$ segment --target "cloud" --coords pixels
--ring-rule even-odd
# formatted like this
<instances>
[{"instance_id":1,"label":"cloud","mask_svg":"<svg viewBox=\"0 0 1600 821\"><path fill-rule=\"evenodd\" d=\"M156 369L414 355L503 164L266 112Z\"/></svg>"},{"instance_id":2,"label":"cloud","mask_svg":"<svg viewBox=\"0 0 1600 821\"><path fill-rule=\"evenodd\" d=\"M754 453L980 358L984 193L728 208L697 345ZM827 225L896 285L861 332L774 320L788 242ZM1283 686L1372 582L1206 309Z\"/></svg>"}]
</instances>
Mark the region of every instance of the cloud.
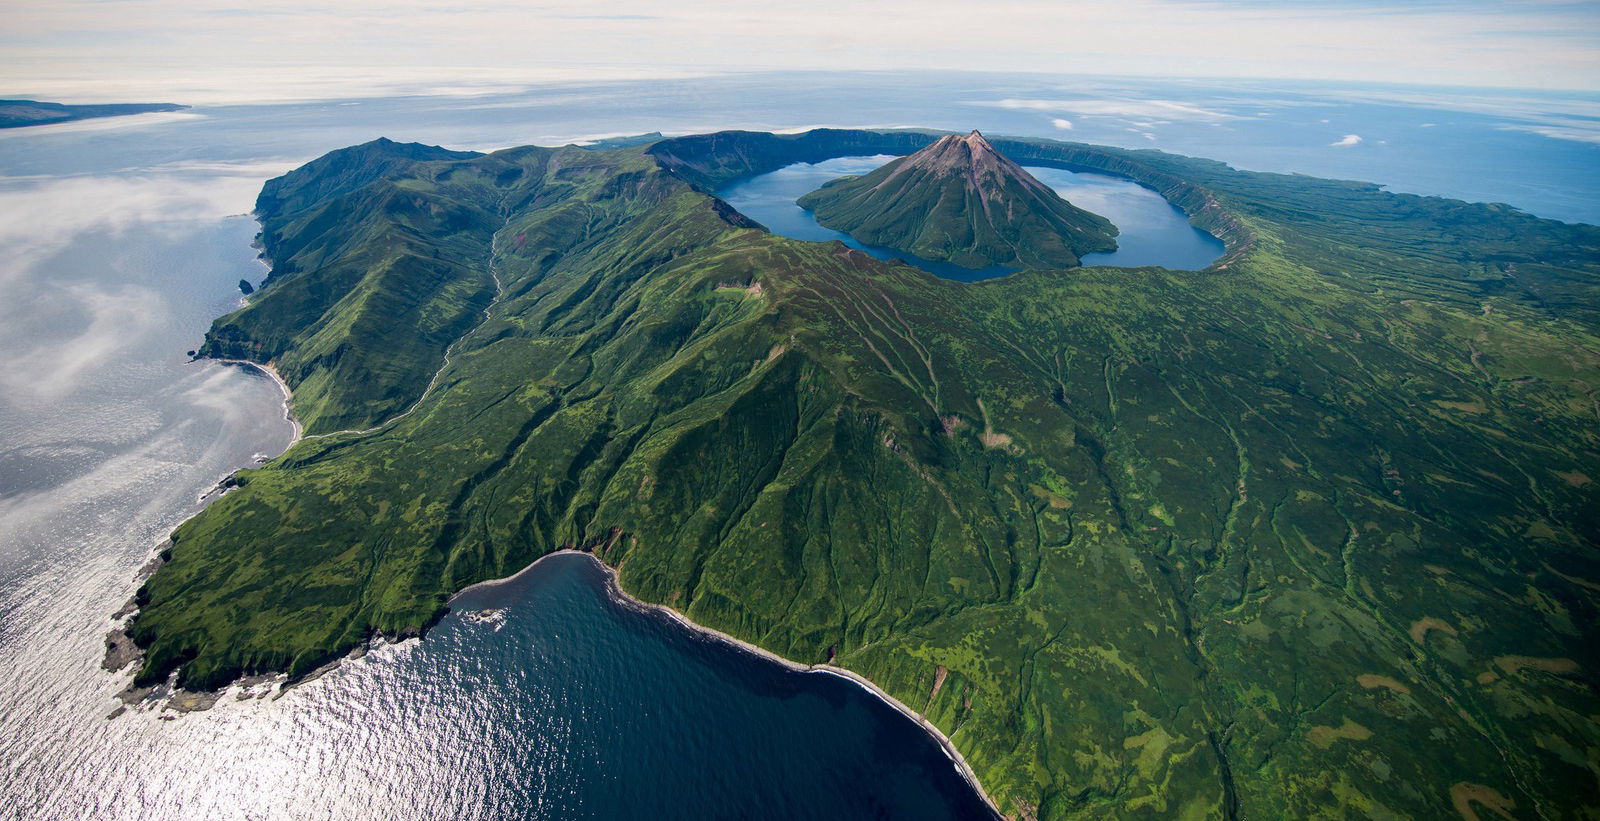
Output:
<instances>
[{"instance_id":1,"label":"cloud","mask_svg":"<svg viewBox=\"0 0 1600 821\"><path fill-rule=\"evenodd\" d=\"M0 362L0 402L41 409L76 389L90 374L116 359L120 350L136 345L168 316L170 307L159 291L138 284L110 282L88 267L78 276L75 268L47 262L91 239L135 234L180 237L216 226L223 218L250 210L262 182L282 168L285 163L196 163L187 161L110 176L88 176L51 179L0 178L0 264L0 289L11 298L0 301L0 349L8 352Z\"/></svg>"},{"instance_id":2,"label":"cloud","mask_svg":"<svg viewBox=\"0 0 1600 821\"><path fill-rule=\"evenodd\" d=\"M1055 128L1062 130L1071 130L1075 127L1071 120L1060 118L1052 118L1051 121Z\"/></svg>"},{"instance_id":3,"label":"cloud","mask_svg":"<svg viewBox=\"0 0 1600 821\"><path fill-rule=\"evenodd\" d=\"M0 129L0 139L22 138L48 134L121 130L207 119L204 115L192 112L156 112L72 121L19 128Z\"/></svg>"},{"instance_id":4,"label":"cloud","mask_svg":"<svg viewBox=\"0 0 1600 821\"><path fill-rule=\"evenodd\" d=\"M218 172L198 175L184 171L194 163L175 163L170 170L143 169L125 175L52 178L0 178L0 246L7 250L0 262L0 286L29 272L40 260L69 246L82 232L105 231L118 234L132 230L186 232L224 217L250 211L262 182L294 164L290 161L271 163L211 164Z\"/></svg>"},{"instance_id":5,"label":"cloud","mask_svg":"<svg viewBox=\"0 0 1600 821\"><path fill-rule=\"evenodd\" d=\"M1086 116L1116 118L1137 122L1142 125L1150 125L1152 121L1186 120L1191 121L1216 121L1248 118L1187 103L1156 99L1065 99L1057 100L1008 98L994 101L976 101L968 104L1014 110L1028 110L1044 112L1063 112Z\"/></svg>"},{"instance_id":6,"label":"cloud","mask_svg":"<svg viewBox=\"0 0 1600 821\"><path fill-rule=\"evenodd\" d=\"M1595 144L1600 144L1600 126L1576 127L1544 126L1507 124L1497 127L1501 130L1521 131L1538 134L1549 138Z\"/></svg>"},{"instance_id":7,"label":"cloud","mask_svg":"<svg viewBox=\"0 0 1600 821\"><path fill-rule=\"evenodd\" d=\"M242 177L249 181L264 180L281 175L305 163L311 158L278 158L274 159L232 160L180 160L157 165L122 169L126 172L148 172L157 174L198 172L230 177Z\"/></svg>"},{"instance_id":8,"label":"cloud","mask_svg":"<svg viewBox=\"0 0 1600 821\"><path fill-rule=\"evenodd\" d=\"M1349 134L1338 140L1328 145L1335 147L1351 147L1360 144L1363 140L1361 136L1354 134Z\"/></svg>"},{"instance_id":9,"label":"cloud","mask_svg":"<svg viewBox=\"0 0 1600 821\"><path fill-rule=\"evenodd\" d=\"M1421 108L1475 113L1542 124L1568 125L1575 121L1586 121L1591 125L1600 120L1600 100L1591 94L1538 95L1441 89L1409 89L1396 86L1388 88L1370 88L1355 90L1333 88L1321 91L1320 95L1332 100L1340 100L1364 104L1386 102Z\"/></svg>"},{"instance_id":10,"label":"cloud","mask_svg":"<svg viewBox=\"0 0 1600 821\"><path fill-rule=\"evenodd\" d=\"M982 65L988 70L1115 75L1298 78L1561 88L1600 87L1593 3L1353 0L1289 3L1248 0L1006 0L975 15L966 0L882 0L869 4L832 0L803 4L756 0L704 0L678 4L616 0L590 10L548 0L481 0L455 5L428 0L268 0L246 6L235 0L57 0L47 3L11 3L0 44L6 56L8 95L179 102L327 99L398 93L480 93L539 84L780 70L895 71ZM1072 31L1074 48L1062 48L1062 31Z\"/></svg>"},{"instance_id":11,"label":"cloud","mask_svg":"<svg viewBox=\"0 0 1600 821\"><path fill-rule=\"evenodd\" d=\"M1518 95L1437 89L1421 90L1392 88L1355 91L1331 90L1325 93L1329 98L1371 102L1390 102L1419 108L1480 114L1509 121L1497 126L1502 130L1527 132L1555 139L1587 143L1600 143L1600 100L1589 94L1534 94ZM1435 122L1424 122L1418 128L1434 128L1440 125Z\"/></svg>"},{"instance_id":12,"label":"cloud","mask_svg":"<svg viewBox=\"0 0 1600 821\"><path fill-rule=\"evenodd\" d=\"M153 289L130 285L112 288L82 283L54 287L40 296L41 301L56 303L54 311L83 317L79 330L69 338L35 342L31 349L21 351L8 341L6 347L11 353L0 367L0 381L10 402L40 407L60 399L70 392L87 372L117 359L117 352L132 346L168 314L165 300Z\"/></svg>"}]
</instances>

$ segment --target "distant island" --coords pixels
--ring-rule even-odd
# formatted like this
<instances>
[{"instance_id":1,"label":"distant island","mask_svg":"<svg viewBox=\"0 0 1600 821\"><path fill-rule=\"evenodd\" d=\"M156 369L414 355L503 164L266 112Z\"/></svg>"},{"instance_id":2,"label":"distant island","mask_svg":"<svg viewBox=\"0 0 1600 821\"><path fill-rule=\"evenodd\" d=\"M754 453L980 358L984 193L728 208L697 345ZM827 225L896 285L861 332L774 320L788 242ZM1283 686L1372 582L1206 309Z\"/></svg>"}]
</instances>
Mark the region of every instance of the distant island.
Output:
<instances>
[{"instance_id":1,"label":"distant island","mask_svg":"<svg viewBox=\"0 0 1600 821\"><path fill-rule=\"evenodd\" d=\"M215 690L252 673L305 676L381 637L417 636L443 615L451 594L565 548L592 552L631 594L797 662L835 665L871 680L945 733L1002 812L1016 819L1591 818L1600 813L1600 642L1600 228L1541 219L1508 207L1391 193L1374 184L1252 172L1162 152L990 136L987 147L1016 164L1118 175L1158 192L1227 246L1206 270L1039 267L973 285L830 244L777 237L712 194L734 179L838 157L909 156L949 138L939 132L827 130L785 135L745 132L478 153L381 140L335 151L266 184L256 204L270 275L244 306L213 323L199 354L256 363L281 377L307 435L278 458L227 479L228 492L176 530L136 601L137 686ZM1024 206L1018 194L981 181L944 224L977 225L972 208ZM938 203L943 179L933 173L898 192L912 202ZM977 232L947 248L957 255L985 243Z\"/></svg>"},{"instance_id":2,"label":"distant island","mask_svg":"<svg viewBox=\"0 0 1600 821\"><path fill-rule=\"evenodd\" d=\"M186 109L190 106L169 103L72 105L51 102L14 100L0 100L0 128L14 128L58 123L78 120L159 112L172 112Z\"/></svg>"}]
</instances>

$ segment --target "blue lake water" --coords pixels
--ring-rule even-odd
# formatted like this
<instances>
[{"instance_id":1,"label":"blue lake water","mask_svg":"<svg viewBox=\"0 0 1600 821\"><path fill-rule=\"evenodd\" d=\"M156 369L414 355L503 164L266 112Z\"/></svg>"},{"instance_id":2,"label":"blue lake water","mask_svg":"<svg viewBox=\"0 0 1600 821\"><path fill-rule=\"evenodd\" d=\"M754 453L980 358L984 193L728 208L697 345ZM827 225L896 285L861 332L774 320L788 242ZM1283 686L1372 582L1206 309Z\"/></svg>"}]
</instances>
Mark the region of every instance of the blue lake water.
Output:
<instances>
[{"instance_id":1,"label":"blue lake water","mask_svg":"<svg viewBox=\"0 0 1600 821\"><path fill-rule=\"evenodd\" d=\"M0 818L262 819L691 817L956 818L974 806L947 759L913 724L843 679L799 674L697 638L679 626L614 605L583 557L540 565L515 586L463 604L504 609L503 627L451 615L424 640L384 646L276 699L226 697L207 713L138 709L107 721L128 676L98 668L110 616L134 592L138 567L224 474L285 448L291 433L275 386L246 370L186 361L212 318L238 305L237 281L265 274L248 245L257 226L246 216L263 181L330 150L381 136L478 149L655 131L909 125L1151 147L1220 159L1247 168L1371 180L1402 191L1507 202L1545 217L1600 222L1600 148L1579 125L1600 121L1596 95L1515 95L1492 91L1189 83L1015 75L894 75L754 75L644 83L590 83L474 97L394 98L230 106L0 133L0 671ZM1095 180L1067 197L1116 221L1130 239L1138 220L1093 203ZM1349 133L1363 141L1334 148Z\"/></svg>"},{"instance_id":2,"label":"blue lake water","mask_svg":"<svg viewBox=\"0 0 1600 821\"><path fill-rule=\"evenodd\" d=\"M1186 216L1157 192L1128 180L1103 174L1079 173L1054 168L1028 167L1028 171L1074 205L1107 218L1119 228L1118 249L1110 252L1092 252L1081 256L1082 265L1130 267L1158 266L1176 270L1199 270L1208 266L1223 254L1225 245L1216 237L1190 224Z\"/></svg>"},{"instance_id":3,"label":"blue lake water","mask_svg":"<svg viewBox=\"0 0 1600 821\"><path fill-rule=\"evenodd\" d=\"M1084 254L1083 265L1128 267L1159 266L1177 270L1201 270L1223 254L1223 242L1188 223L1186 216L1156 192L1125 179L1102 174L1078 173L1055 168L1026 167L1027 171L1076 206L1108 218L1119 228L1117 251ZM742 213L781 236L810 241L838 241L882 260L899 259L947 279L977 281L1008 275L1018 269L998 265L975 270L943 261L925 259L907 252L863 243L845 233L821 226L812 213L795 204L798 198L837 177L865 174L895 158L890 156L841 157L817 163L799 163L737 181L719 190L716 194Z\"/></svg>"}]
</instances>

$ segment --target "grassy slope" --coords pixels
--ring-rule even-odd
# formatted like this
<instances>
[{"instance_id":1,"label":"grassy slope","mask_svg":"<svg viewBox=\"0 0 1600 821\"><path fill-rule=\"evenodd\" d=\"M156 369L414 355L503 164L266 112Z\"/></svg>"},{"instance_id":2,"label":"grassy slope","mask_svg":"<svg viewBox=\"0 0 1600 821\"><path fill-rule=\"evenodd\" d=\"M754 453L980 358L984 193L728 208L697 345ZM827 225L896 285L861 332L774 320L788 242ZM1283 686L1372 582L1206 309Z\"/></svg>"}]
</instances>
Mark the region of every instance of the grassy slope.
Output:
<instances>
[{"instance_id":1,"label":"grassy slope","mask_svg":"<svg viewBox=\"0 0 1600 821\"><path fill-rule=\"evenodd\" d=\"M405 236L473 278L491 241L502 287L486 321L469 329L419 410L377 433L304 441L178 530L170 562L148 582L135 628L153 678L178 665L191 686L216 686L247 670L306 671L376 632L402 633L426 623L461 585L510 573L560 545L588 546L619 568L626 589L803 662L837 658L919 709L951 735L1004 809L1051 818L1454 818L1501 803L1514 818L1595 818L1600 731L1595 725L1596 493L1600 464L1597 232L1487 207L1383 193L1361 184L1255 174L1151 152L1036 149L1133 173L1168 192L1233 245L1223 268L1191 275L1153 269L1034 272L973 287L843 250L764 235L686 185L782 162L783 153L753 138L718 137L655 153L518 150L482 158L403 163L341 195L353 199L339 220L267 219L279 248L346 248L275 257L295 270L219 327L285 327L288 354L340 339L324 325L279 325L303 292L360 264L370 237ZM313 423L376 417L368 390L313 371L293 380L313 389ZM351 369L391 358L344 323ZM422 364L382 410L410 404L443 354ZM497 215L456 232L437 230L438 211ZM428 208L388 209L394 187L415 192Z\"/></svg>"},{"instance_id":2,"label":"grassy slope","mask_svg":"<svg viewBox=\"0 0 1600 821\"><path fill-rule=\"evenodd\" d=\"M447 347L480 319L496 290L489 269L489 236L505 222L499 195L476 165L449 163L474 159L476 154L380 140L313 160L304 173L268 181L257 205L263 217L263 247L275 268L252 305L217 320L199 354L272 362L295 389L296 412L309 433L368 427L409 407L443 361ZM447 163L428 181L398 178L404 169L421 160Z\"/></svg>"}]
</instances>

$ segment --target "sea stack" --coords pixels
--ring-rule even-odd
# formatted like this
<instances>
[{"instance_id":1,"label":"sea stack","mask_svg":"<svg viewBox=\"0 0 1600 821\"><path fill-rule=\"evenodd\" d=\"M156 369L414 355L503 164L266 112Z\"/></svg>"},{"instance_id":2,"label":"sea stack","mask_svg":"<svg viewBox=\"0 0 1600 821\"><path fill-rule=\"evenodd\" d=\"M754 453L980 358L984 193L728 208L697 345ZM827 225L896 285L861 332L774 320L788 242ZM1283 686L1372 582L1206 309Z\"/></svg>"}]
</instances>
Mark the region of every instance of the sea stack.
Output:
<instances>
[{"instance_id":1,"label":"sea stack","mask_svg":"<svg viewBox=\"0 0 1600 821\"><path fill-rule=\"evenodd\" d=\"M972 269L998 265L1040 268L1075 267L1085 252L1115 250L1117 228L1104 218L1074 206L998 151L976 129L965 136L948 135L912 155L895 160L866 175L835 180L797 200L799 205L813 212L821 225L845 232L864 243L901 250L931 260L943 260Z\"/></svg>"}]
</instances>

